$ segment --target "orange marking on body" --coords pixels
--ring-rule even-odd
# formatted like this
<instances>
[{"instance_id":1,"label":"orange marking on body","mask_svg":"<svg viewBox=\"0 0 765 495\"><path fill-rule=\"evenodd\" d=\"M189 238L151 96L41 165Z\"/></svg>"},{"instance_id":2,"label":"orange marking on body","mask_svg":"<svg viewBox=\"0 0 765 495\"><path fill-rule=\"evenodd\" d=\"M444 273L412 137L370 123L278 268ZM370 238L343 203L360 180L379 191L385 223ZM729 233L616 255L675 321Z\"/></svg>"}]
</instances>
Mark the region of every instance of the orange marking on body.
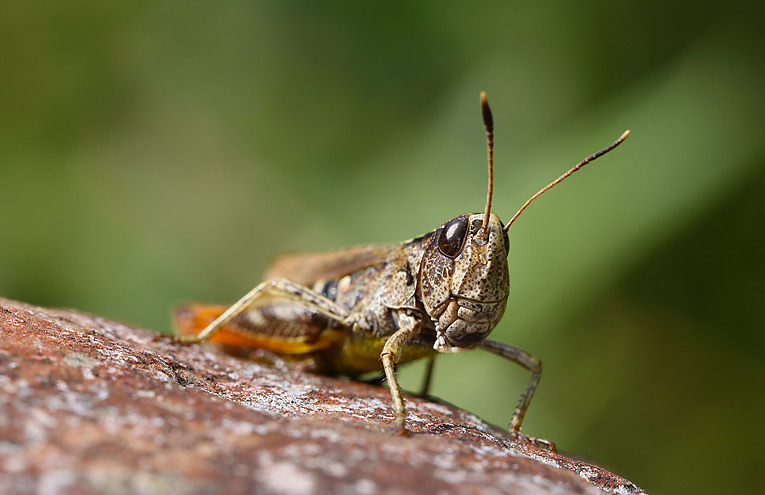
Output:
<instances>
[{"instance_id":1,"label":"orange marking on body","mask_svg":"<svg viewBox=\"0 0 765 495\"><path fill-rule=\"evenodd\" d=\"M239 328L233 325L223 327L208 340L212 343L255 349L263 349L279 354L302 354L325 349L342 339L344 335L340 332L329 330L322 332L319 338L314 341L310 342L302 338L288 338L260 335L252 331ZM195 304L191 303L182 305L177 307L174 314L174 323L176 334L181 335L197 335L224 312L229 306Z\"/></svg>"}]
</instances>

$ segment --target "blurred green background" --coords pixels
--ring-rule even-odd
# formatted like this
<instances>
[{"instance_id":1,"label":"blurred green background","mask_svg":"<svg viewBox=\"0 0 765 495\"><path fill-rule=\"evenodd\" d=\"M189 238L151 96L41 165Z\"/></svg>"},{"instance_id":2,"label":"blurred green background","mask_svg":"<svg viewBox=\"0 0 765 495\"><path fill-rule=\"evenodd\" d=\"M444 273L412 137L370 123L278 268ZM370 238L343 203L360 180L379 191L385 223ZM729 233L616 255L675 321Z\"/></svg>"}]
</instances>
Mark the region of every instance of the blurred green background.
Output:
<instances>
[{"instance_id":1,"label":"blurred green background","mask_svg":"<svg viewBox=\"0 0 765 495\"><path fill-rule=\"evenodd\" d=\"M659 494L746 492L761 485L765 369L763 225L765 186L763 7L741 2L472 2L164 2L103 2L75 0L45 4L8 2L0 6L0 295L32 303L79 309L167 332L171 306L180 301L232 302L256 284L270 257L279 252L333 249L357 244L401 241L430 230L459 213L482 210L485 193L485 147L477 95L487 90L496 122L495 211L507 220L529 195L582 158L612 142L626 128L634 133L624 145L534 204L511 229L511 293L508 313L492 336L530 351L544 360L545 372L524 426L525 432L555 441L563 452L586 457ZM506 423L529 375L486 353L441 356L436 366L434 393L496 424ZM418 365L401 373L408 388L419 387Z\"/></svg>"}]
</instances>

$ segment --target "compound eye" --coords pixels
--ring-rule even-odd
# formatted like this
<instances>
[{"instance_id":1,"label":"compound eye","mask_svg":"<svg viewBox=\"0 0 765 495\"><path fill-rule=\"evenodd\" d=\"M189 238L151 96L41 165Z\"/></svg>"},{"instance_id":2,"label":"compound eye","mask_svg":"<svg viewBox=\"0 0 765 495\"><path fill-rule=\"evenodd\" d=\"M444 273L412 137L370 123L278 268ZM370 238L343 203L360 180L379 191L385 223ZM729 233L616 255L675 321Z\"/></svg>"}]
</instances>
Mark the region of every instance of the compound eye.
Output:
<instances>
[{"instance_id":1,"label":"compound eye","mask_svg":"<svg viewBox=\"0 0 765 495\"><path fill-rule=\"evenodd\" d=\"M456 258L461 252L467 236L468 226L468 220L466 216L460 216L451 220L444 225L438 240L438 247L440 252L444 255L450 258Z\"/></svg>"}]
</instances>

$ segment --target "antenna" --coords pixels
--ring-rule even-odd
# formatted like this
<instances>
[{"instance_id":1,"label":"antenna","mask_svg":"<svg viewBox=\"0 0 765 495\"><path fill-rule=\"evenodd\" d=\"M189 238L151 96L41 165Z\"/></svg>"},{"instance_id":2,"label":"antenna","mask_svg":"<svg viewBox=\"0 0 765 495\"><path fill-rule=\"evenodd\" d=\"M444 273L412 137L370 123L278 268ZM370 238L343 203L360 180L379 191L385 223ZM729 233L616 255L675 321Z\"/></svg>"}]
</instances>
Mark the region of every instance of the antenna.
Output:
<instances>
[{"instance_id":1,"label":"antenna","mask_svg":"<svg viewBox=\"0 0 765 495\"><path fill-rule=\"evenodd\" d=\"M517 218L526 208L530 203L542 194L550 189L589 163L612 150L618 146L629 136L630 132L628 129L613 143L604 149L589 156L535 194L522 206L504 227L504 231L507 232L509 228ZM487 203L487 212L489 207Z\"/></svg>"},{"instance_id":2,"label":"antenna","mask_svg":"<svg viewBox=\"0 0 765 495\"><path fill-rule=\"evenodd\" d=\"M488 226L491 209L491 205L493 193L493 150L494 146L493 137L493 117L488 103L487 96L485 92L480 93L482 116L486 133L487 143L488 167L488 189L485 209L481 231L486 234Z\"/></svg>"}]
</instances>

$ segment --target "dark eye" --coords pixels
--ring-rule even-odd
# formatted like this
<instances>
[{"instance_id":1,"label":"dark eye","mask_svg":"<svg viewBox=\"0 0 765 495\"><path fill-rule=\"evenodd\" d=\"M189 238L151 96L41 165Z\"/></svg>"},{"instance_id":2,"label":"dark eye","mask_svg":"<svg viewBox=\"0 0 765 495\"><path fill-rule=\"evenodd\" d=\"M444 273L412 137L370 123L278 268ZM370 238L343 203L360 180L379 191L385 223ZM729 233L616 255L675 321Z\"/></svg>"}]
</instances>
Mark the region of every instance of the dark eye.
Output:
<instances>
[{"instance_id":1,"label":"dark eye","mask_svg":"<svg viewBox=\"0 0 765 495\"><path fill-rule=\"evenodd\" d=\"M456 258L461 252L467 235L468 223L467 216L461 216L451 220L444 225L438 240L438 247L442 254L450 258Z\"/></svg>"}]
</instances>

